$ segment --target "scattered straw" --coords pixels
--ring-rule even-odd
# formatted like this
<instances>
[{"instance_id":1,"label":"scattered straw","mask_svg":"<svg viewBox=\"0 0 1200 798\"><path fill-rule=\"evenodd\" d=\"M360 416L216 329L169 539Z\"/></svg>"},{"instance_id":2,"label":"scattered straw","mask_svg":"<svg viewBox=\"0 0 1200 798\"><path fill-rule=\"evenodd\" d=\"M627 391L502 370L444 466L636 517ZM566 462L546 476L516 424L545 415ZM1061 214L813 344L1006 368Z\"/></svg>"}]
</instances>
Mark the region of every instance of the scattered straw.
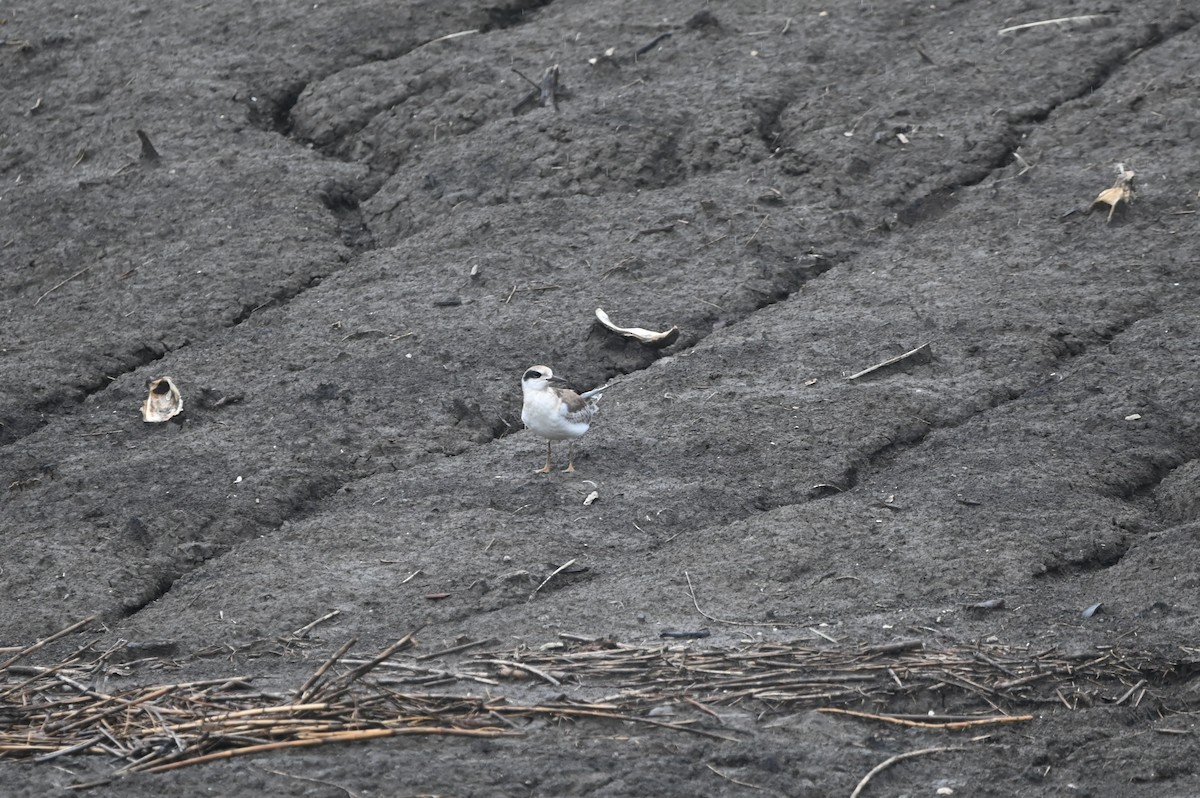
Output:
<instances>
[{"instance_id":1,"label":"scattered straw","mask_svg":"<svg viewBox=\"0 0 1200 798\"><path fill-rule=\"evenodd\" d=\"M1033 720L1030 715L1009 714L1012 708L1135 704L1149 692L1162 713L1172 711L1152 690L1181 665L1152 655L1107 650L1089 658L991 645L930 649L914 639L874 647L846 643L818 648L810 643L762 643L731 649L706 649L677 643L646 646L572 635L544 648L470 651L485 641L472 641L436 652L440 667L431 667L410 633L375 655L348 657L355 641L346 642L298 687L279 693L257 692L245 676L117 689L113 680L130 674L129 664L108 661L117 648L97 653L90 642L49 667L18 663L89 622L82 622L16 652L0 668L0 757L46 762L85 754L109 756L118 764L111 779L130 772L162 772L202 763L285 749L414 735L497 737L517 735L537 718L633 724L724 741L741 739L719 729L720 718L712 707L737 706L762 714L810 707L872 721L952 731ZM890 715L888 709L932 701L958 715ZM650 712L664 706L691 708L678 719L656 719ZM951 749L926 749L884 762L860 783L902 758ZM482 696L463 687L485 684ZM505 684L520 701L504 697ZM81 790L107 782L73 785Z\"/></svg>"}]
</instances>

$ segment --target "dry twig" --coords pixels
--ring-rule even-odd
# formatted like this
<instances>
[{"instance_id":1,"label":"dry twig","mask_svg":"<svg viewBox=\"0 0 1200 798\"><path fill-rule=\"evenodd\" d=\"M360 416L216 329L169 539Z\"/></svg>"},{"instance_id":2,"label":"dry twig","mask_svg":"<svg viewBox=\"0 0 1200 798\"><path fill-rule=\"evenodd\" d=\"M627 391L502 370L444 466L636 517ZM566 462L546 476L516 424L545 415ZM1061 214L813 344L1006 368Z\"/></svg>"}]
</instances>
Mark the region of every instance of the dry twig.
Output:
<instances>
[{"instance_id":1,"label":"dry twig","mask_svg":"<svg viewBox=\"0 0 1200 798\"><path fill-rule=\"evenodd\" d=\"M1094 14L1048 19L1006 27L999 30L998 35L1022 31L1043 26L1052 25L1064 26L1074 24L1101 24L1105 22L1111 22L1111 18L1104 14Z\"/></svg>"},{"instance_id":2,"label":"dry twig","mask_svg":"<svg viewBox=\"0 0 1200 798\"><path fill-rule=\"evenodd\" d=\"M1084 658L998 646L933 648L911 639L870 647L843 643L817 648L806 642L762 643L731 649L705 649L689 644L631 645L601 638L567 636L545 648L468 652L486 641L468 642L433 654L462 657L454 669L428 668L408 648L415 643L409 634L375 656L347 658L354 641L344 644L292 693L253 692L246 677L123 688L96 686L109 675L108 652L95 653L88 642L60 663L44 666L17 663L53 641L85 626L89 619L13 653L0 668L0 757L58 763L70 756L106 754L120 764L113 774L167 771L195 764L278 750L415 735L513 736L535 718L634 723L721 740L737 739L702 726L721 722L714 707L758 704L772 713L806 707L905 726L956 730L1030 720L1030 715L1007 714L1012 707L1086 704L1133 705L1182 665L1153 656L1112 651ZM545 702L508 703L498 691L497 670L532 673L523 694L555 691ZM956 714L932 716L872 713L934 696ZM668 704L696 709L690 718L669 722L649 716L651 710ZM487 698L452 688L463 683L487 684ZM600 687L613 693L595 701L570 696L591 695ZM899 759L894 758L870 773L868 778ZM1172 711L1156 695L1160 711Z\"/></svg>"},{"instance_id":3,"label":"dry twig","mask_svg":"<svg viewBox=\"0 0 1200 798\"><path fill-rule=\"evenodd\" d=\"M576 558L572 558L561 565L545 578L530 595L526 601L531 601L543 587L550 582L552 578L576 562Z\"/></svg>"},{"instance_id":4,"label":"dry twig","mask_svg":"<svg viewBox=\"0 0 1200 798\"><path fill-rule=\"evenodd\" d=\"M857 798L873 777L892 765L909 758L943 752L965 750L961 747L937 747L933 748L921 749L896 755L882 762L865 775L851 794L849 798Z\"/></svg>"},{"instance_id":5,"label":"dry twig","mask_svg":"<svg viewBox=\"0 0 1200 798\"><path fill-rule=\"evenodd\" d=\"M899 716L869 713L843 709L826 707L817 709L819 713L838 714L859 718L874 720L909 727L921 728L958 730L980 726L1006 723L1025 722L1034 720L1034 715L1020 715L1016 716L1004 715L988 717L963 719L948 721L918 720Z\"/></svg>"},{"instance_id":6,"label":"dry twig","mask_svg":"<svg viewBox=\"0 0 1200 798\"><path fill-rule=\"evenodd\" d=\"M34 301L34 306L36 306L51 293L84 274L91 269L91 264L73 274L69 277L56 284L41 295Z\"/></svg>"}]
</instances>

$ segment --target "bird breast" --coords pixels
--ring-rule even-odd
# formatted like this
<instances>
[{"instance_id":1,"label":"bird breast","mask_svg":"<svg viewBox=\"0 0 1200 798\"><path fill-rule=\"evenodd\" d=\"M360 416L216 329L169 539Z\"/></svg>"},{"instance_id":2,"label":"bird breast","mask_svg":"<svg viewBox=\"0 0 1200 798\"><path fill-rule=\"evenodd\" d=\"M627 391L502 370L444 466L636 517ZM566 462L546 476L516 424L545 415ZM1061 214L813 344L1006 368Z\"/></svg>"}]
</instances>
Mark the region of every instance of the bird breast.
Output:
<instances>
[{"instance_id":1,"label":"bird breast","mask_svg":"<svg viewBox=\"0 0 1200 798\"><path fill-rule=\"evenodd\" d=\"M580 437L587 431L591 417L595 411L595 406L590 404L585 410L568 413L565 405L553 391L536 391L526 395L522 413L522 420L525 425L539 435L552 440L562 440Z\"/></svg>"}]
</instances>

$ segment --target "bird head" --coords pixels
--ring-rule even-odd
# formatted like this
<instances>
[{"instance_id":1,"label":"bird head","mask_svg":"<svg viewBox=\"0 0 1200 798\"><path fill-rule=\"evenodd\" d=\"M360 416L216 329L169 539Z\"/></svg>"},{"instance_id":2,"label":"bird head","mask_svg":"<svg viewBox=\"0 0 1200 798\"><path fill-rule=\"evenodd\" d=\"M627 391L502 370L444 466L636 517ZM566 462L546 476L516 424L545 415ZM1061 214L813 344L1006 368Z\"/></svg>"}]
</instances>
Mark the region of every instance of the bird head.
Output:
<instances>
[{"instance_id":1,"label":"bird head","mask_svg":"<svg viewBox=\"0 0 1200 798\"><path fill-rule=\"evenodd\" d=\"M552 382L557 383L564 382L559 378L555 377L551 368L544 365L535 365L528 368L524 373L522 380L522 388L528 390L543 390Z\"/></svg>"}]
</instances>

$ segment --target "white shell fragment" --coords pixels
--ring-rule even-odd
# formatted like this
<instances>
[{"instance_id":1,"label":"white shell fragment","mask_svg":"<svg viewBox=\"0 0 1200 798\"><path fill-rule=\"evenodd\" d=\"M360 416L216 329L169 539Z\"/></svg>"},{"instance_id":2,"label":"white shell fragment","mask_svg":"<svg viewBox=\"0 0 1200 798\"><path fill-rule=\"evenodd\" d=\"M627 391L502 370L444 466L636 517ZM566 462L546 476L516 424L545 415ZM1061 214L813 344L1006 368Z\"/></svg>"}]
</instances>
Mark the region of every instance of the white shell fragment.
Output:
<instances>
[{"instance_id":1,"label":"white shell fragment","mask_svg":"<svg viewBox=\"0 0 1200 798\"><path fill-rule=\"evenodd\" d=\"M616 325L611 321L607 313L601 308L597 308L595 312L596 317L602 326L615 333L624 337L631 338L648 347L657 349L669 346L678 339L680 332L678 327L674 326L663 332L656 332L639 327L623 328Z\"/></svg>"},{"instance_id":2,"label":"white shell fragment","mask_svg":"<svg viewBox=\"0 0 1200 798\"><path fill-rule=\"evenodd\" d=\"M165 376L148 382L149 393L141 408L143 420L148 423L159 423L167 421L183 411L183 402L180 392L173 382L169 377Z\"/></svg>"}]
</instances>

